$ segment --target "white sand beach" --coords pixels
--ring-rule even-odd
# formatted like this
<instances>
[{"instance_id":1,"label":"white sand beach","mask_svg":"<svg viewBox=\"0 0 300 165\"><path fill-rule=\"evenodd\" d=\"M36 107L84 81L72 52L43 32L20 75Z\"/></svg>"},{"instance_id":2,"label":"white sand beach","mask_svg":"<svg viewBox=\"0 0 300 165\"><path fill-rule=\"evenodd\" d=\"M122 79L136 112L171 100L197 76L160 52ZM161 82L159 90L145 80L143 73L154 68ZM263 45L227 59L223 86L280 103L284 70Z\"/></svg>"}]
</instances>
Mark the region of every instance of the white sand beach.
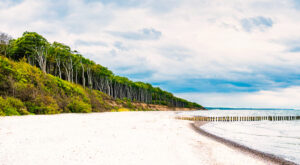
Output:
<instances>
[{"instance_id":1,"label":"white sand beach","mask_svg":"<svg viewBox=\"0 0 300 165\"><path fill-rule=\"evenodd\" d=\"M77 165L90 164L113 165L127 164L130 165L179 165L198 164L196 165L219 164L237 165L244 164L271 164L264 161L233 149L199 134L192 129L189 121L178 120L174 119L175 113L171 111L165 112L116 112L81 114L69 114L25 116L0 117L0 165L7 165Z\"/></svg>"}]
</instances>

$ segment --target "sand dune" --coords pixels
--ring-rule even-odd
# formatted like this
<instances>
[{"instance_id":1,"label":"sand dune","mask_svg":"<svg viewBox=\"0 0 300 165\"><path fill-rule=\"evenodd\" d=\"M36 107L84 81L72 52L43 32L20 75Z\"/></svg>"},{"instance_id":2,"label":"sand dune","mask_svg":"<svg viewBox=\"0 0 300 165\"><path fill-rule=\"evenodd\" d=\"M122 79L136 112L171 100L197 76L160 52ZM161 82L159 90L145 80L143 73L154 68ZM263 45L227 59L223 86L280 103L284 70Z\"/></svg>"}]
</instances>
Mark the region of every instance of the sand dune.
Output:
<instances>
[{"instance_id":1,"label":"sand dune","mask_svg":"<svg viewBox=\"0 0 300 165\"><path fill-rule=\"evenodd\" d=\"M177 120L174 119L175 112L118 112L114 113L69 114L51 115L29 116L0 117L0 164L7 165L31 165L35 164L52 165L71 165L93 164L114 165L125 164L132 165L136 164L141 165L153 164L157 165L161 164L165 165L208 164L226 164L230 165L235 164L268 164L266 162L233 149L199 134L192 129L189 121Z\"/></svg>"}]
</instances>

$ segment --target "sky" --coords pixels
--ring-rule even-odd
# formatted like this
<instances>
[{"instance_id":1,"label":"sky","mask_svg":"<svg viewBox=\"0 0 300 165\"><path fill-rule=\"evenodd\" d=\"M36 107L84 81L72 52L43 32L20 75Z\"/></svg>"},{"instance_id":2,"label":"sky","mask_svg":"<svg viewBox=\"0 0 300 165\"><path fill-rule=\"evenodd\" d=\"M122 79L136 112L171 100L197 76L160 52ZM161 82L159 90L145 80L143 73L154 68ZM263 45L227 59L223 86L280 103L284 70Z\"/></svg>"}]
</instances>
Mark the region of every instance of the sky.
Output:
<instances>
[{"instance_id":1,"label":"sky","mask_svg":"<svg viewBox=\"0 0 300 165\"><path fill-rule=\"evenodd\" d=\"M8 34L15 38L20 37L24 31L35 31L47 38L50 42L57 41L67 44L87 57L108 68L118 75L126 76L135 81L144 81L160 87L186 99L197 102L205 106L284 108L300 108L300 0L225 0L108 0L13 0L0 0L0 31Z\"/></svg>"}]
</instances>

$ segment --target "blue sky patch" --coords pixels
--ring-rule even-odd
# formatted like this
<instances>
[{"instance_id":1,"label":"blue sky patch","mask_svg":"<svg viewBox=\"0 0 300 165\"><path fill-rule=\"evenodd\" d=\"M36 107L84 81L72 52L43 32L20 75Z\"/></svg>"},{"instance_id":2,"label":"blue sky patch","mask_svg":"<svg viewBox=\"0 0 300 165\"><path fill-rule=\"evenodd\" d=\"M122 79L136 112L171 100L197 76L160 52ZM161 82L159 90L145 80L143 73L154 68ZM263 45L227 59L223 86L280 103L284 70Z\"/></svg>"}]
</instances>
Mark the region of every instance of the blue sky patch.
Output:
<instances>
[{"instance_id":1,"label":"blue sky patch","mask_svg":"<svg viewBox=\"0 0 300 165\"><path fill-rule=\"evenodd\" d=\"M160 38L162 34L161 32L153 28L146 28L139 30L136 32L108 32L111 34L115 36L117 36L125 39L134 40L156 40Z\"/></svg>"},{"instance_id":2,"label":"blue sky patch","mask_svg":"<svg viewBox=\"0 0 300 165\"><path fill-rule=\"evenodd\" d=\"M74 44L78 46L78 45L85 46L108 46L105 42L99 41L90 41L80 40L76 40Z\"/></svg>"},{"instance_id":3,"label":"blue sky patch","mask_svg":"<svg viewBox=\"0 0 300 165\"><path fill-rule=\"evenodd\" d=\"M270 18L265 17L261 16L257 16L259 17L245 18L241 20L241 24L244 30L248 32L250 32L254 29L258 29L262 31L263 31L268 28L272 27L273 25L274 24L272 19Z\"/></svg>"},{"instance_id":4,"label":"blue sky patch","mask_svg":"<svg viewBox=\"0 0 300 165\"><path fill-rule=\"evenodd\" d=\"M292 48L288 51L293 52L300 52L300 46L297 46Z\"/></svg>"},{"instance_id":5,"label":"blue sky patch","mask_svg":"<svg viewBox=\"0 0 300 165\"><path fill-rule=\"evenodd\" d=\"M142 4L142 1L134 0L83 0L88 3L95 2L100 2L105 5L113 4L121 7L134 7L140 5L141 2Z\"/></svg>"}]
</instances>

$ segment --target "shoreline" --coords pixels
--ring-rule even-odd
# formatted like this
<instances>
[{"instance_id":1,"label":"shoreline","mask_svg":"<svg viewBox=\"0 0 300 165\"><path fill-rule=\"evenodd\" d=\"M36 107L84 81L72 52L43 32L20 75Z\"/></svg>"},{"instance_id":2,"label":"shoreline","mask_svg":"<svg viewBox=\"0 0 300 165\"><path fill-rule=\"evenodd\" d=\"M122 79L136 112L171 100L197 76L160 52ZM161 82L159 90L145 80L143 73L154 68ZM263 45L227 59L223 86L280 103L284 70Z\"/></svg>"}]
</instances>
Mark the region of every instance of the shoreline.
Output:
<instances>
[{"instance_id":1,"label":"shoreline","mask_svg":"<svg viewBox=\"0 0 300 165\"><path fill-rule=\"evenodd\" d=\"M191 126L193 130L202 135L221 143L229 147L236 149L240 151L251 155L259 159L265 160L265 161L274 163L278 164L291 165L297 165L297 164L291 161L289 161L275 155L267 153L257 150L253 149L235 142L221 137L208 132L200 128L200 127L209 122L196 122L198 121L191 123Z\"/></svg>"}]
</instances>

